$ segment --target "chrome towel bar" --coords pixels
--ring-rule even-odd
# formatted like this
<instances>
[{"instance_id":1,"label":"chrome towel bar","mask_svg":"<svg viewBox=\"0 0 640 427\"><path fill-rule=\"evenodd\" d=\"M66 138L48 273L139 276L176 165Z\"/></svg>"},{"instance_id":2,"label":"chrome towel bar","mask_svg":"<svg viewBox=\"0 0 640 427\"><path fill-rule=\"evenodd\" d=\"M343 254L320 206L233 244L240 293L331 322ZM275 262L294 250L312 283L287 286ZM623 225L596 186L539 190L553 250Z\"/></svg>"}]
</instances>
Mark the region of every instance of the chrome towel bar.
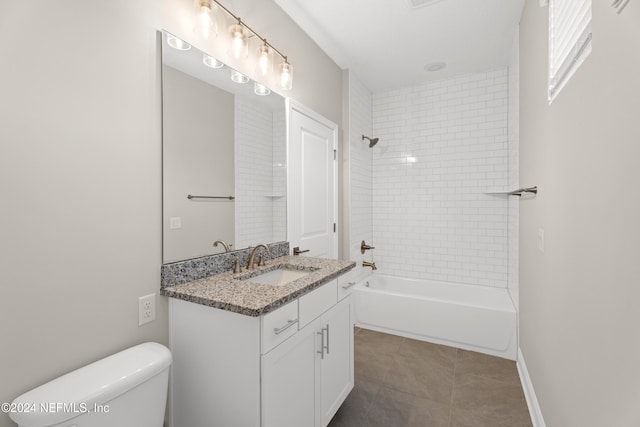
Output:
<instances>
[{"instance_id":1,"label":"chrome towel bar","mask_svg":"<svg viewBox=\"0 0 640 427\"><path fill-rule=\"evenodd\" d=\"M233 200L236 198L233 196L204 196L190 195L191 194L187 195L187 197L189 200L194 199L201 199L199 198L208 199L224 199Z\"/></svg>"}]
</instances>

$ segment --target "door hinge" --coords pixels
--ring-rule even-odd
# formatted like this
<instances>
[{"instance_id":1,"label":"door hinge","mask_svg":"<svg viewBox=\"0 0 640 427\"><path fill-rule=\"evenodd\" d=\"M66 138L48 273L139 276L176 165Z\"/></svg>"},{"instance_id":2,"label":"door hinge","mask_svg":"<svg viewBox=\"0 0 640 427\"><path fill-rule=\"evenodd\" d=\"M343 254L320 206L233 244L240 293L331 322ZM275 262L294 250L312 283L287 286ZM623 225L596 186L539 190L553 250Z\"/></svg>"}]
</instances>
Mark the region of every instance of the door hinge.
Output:
<instances>
[{"instance_id":1,"label":"door hinge","mask_svg":"<svg viewBox=\"0 0 640 427\"><path fill-rule=\"evenodd\" d=\"M336 230L336 223L334 223L333 226L333 231L335 234Z\"/></svg>"},{"instance_id":2,"label":"door hinge","mask_svg":"<svg viewBox=\"0 0 640 427\"><path fill-rule=\"evenodd\" d=\"M333 150L334 156L334 160L337 160L337 150L335 149Z\"/></svg>"}]
</instances>

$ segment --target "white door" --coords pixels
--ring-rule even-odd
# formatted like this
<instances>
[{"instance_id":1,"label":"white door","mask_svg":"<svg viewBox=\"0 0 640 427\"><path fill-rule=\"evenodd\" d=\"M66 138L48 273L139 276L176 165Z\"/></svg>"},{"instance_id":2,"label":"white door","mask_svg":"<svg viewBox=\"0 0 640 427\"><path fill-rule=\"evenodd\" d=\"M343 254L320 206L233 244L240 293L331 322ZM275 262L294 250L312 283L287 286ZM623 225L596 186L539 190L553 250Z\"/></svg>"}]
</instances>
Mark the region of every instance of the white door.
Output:
<instances>
[{"instance_id":1,"label":"white door","mask_svg":"<svg viewBox=\"0 0 640 427\"><path fill-rule=\"evenodd\" d=\"M289 101L288 182L288 222L288 238L292 248L298 247L305 255L326 258L337 258L337 194L336 190L337 125L293 102Z\"/></svg>"}]
</instances>

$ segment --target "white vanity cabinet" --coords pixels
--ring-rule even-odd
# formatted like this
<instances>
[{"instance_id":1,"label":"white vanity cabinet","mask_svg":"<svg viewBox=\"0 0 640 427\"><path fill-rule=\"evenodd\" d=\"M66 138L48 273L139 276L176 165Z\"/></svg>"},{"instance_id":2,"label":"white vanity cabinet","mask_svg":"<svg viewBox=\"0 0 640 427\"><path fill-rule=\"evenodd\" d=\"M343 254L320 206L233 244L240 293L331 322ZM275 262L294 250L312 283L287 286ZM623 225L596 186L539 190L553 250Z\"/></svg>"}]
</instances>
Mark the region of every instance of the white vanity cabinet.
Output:
<instances>
[{"instance_id":1,"label":"white vanity cabinet","mask_svg":"<svg viewBox=\"0 0 640 427\"><path fill-rule=\"evenodd\" d=\"M253 317L170 298L170 344L173 356L169 415L170 427L325 427L353 387L353 321L351 296L338 300L338 280L334 280L261 317Z\"/></svg>"},{"instance_id":2,"label":"white vanity cabinet","mask_svg":"<svg viewBox=\"0 0 640 427\"><path fill-rule=\"evenodd\" d=\"M326 426L330 421L353 387L353 325L351 321L351 300L347 299L342 301L298 331L296 335L262 357L262 427L305 426Z\"/></svg>"}]
</instances>

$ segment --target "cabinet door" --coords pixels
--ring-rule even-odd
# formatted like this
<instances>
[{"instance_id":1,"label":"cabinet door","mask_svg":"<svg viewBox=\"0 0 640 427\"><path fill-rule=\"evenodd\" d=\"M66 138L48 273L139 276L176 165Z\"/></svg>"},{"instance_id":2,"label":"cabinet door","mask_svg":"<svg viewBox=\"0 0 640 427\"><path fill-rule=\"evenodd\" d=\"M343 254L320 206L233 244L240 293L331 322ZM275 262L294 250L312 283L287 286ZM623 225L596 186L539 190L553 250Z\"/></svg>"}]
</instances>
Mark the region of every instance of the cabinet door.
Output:
<instances>
[{"instance_id":1,"label":"cabinet door","mask_svg":"<svg viewBox=\"0 0 640 427\"><path fill-rule=\"evenodd\" d=\"M312 427L316 425L315 399L318 377L316 359L320 336L315 333L319 330L319 322L316 321L276 347L268 353L262 356L262 427Z\"/></svg>"},{"instance_id":2,"label":"cabinet door","mask_svg":"<svg viewBox=\"0 0 640 427\"><path fill-rule=\"evenodd\" d=\"M351 318L351 297L347 297L321 317L321 327L325 328L325 348L323 357L320 362L321 368L321 425L326 426L329 422L354 386L353 357L353 324Z\"/></svg>"}]
</instances>

